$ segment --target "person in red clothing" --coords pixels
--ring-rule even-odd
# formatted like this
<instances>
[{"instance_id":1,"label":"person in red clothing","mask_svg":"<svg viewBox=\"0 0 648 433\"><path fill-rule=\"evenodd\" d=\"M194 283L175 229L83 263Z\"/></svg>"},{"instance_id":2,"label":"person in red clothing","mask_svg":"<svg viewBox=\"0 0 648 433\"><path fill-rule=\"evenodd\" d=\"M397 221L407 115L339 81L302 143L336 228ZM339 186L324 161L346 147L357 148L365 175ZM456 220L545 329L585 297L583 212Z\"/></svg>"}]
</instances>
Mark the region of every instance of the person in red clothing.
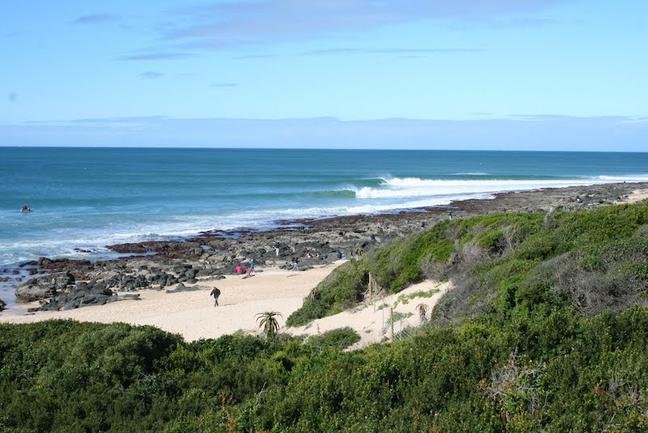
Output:
<instances>
[{"instance_id":1,"label":"person in red clothing","mask_svg":"<svg viewBox=\"0 0 648 433\"><path fill-rule=\"evenodd\" d=\"M235 272L238 274L243 274L244 272L244 271L240 263L238 263L235 269Z\"/></svg>"}]
</instances>

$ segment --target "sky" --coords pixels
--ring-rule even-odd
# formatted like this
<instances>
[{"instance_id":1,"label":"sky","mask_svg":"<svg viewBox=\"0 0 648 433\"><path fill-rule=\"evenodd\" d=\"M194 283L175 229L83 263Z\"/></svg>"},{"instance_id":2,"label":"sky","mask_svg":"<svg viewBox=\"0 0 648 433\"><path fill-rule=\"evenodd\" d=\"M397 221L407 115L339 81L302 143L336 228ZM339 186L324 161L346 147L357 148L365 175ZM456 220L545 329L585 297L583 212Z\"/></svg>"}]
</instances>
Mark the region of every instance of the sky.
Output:
<instances>
[{"instance_id":1,"label":"sky","mask_svg":"<svg viewBox=\"0 0 648 433\"><path fill-rule=\"evenodd\" d=\"M586 150L648 151L648 3L641 0L399 0L201 0L113 0L109 2L26 0L2 2L0 34L0 146L46 145L65 146L317 147Z\"/></svg>"}]
</instances>

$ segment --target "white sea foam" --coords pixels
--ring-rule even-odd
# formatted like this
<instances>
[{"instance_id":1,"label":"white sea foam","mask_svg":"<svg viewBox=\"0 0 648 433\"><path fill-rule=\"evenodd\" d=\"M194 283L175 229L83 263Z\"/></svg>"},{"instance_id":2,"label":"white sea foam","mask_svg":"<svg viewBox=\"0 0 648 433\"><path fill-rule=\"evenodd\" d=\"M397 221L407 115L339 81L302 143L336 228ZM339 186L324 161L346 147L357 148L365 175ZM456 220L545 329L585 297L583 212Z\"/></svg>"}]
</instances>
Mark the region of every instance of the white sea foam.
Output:
<instances>
[{"instance_id":1,"label":"white sea foam","mask_svg":"<svg viewBox=\"0 0 648 433\"><path fill-rule=\"evenodd\" d=\"M545 188L551 188L619 182L639 182L648 181L648 175L640 175L638 176L601 176L584 178L532 180L495 179L473 180L402 178L384 178L380 186L374 187L365 187L353 190L357 199L399 199L411 197L454 197L458 195L489 194L500 192L530 190Z\"/></svg>"},{"instance_id":2,"label":"white sea foam","mask_svg":"<svg viewBox=\"0 0 648 433\"><path fill-rule=\"evenodd\" d=\"M108 258L113 254L104 247L111 244L163 239L196 235L202 231L217 229L228 230L240 228L267 229L276 225L277 220L325 217L359 214L373 214L448 204L452 201L470 198L487 198L498 192L529 190L550 187L560 187L595 184L648 181L648 175L630 176L602 176L583 178L536 180L499 180L495 179L471 180L424 179L412 177L382 179L380 185L373 187L345 187L346 190L354 191L356 198L345 198L322 207L296 207L276 209L251 210L228 214L219 213L187 216L177 216L161 221L149 221L138 224L105 227L94 229L83 229L70 227L60 228L50 232L52 236L47 238L3 242L0 251L0 263L7 264L33 259L39 256ZM75 249L86 249L93 252L89 255Z\"/></svg>"}]
</instances>

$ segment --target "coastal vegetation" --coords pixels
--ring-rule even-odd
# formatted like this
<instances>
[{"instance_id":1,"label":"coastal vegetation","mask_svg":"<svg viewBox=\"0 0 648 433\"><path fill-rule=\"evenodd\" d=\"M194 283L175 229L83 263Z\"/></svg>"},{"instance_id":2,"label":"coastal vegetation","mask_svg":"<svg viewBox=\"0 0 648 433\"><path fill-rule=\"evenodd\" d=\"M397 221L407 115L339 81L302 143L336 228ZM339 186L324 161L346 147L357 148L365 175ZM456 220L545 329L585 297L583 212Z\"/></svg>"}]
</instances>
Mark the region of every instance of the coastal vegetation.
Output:
<instances>
[{"instance_id":1,"label":"coastal vegetation","mask_svg":"<svg viewBox=\"0 0 648 433\"><path fill-rule=\"evenodd\" d=\"M341 266L315 289L288 322L300 325L356 305L365 299L370 278L386 293L395 293L426 278L450 280L454 286L431 312L432 317L408 337L354 351L345 350L360 337L348 328L306 339L278 334L273 339L236 335L187 343L177 336L152 328L53 321L27 325L0 325L0 430L8 432L269 432L473 432L477 431L528 432L631 432L648 430L648 259L648 203L640 203L575 212L531 213L502 213L445 221L425 232L401 239Z\"/></svg>"},{"instance_id":2,"label":"coastal vegetation","mask_svg":"<svg viewBox=\"0 0 648 433\"><path fill-rule=\"evenodd\" d=\"M466 319L494 309L502 311L530 302L549 302L556 306L566 303L584 313L596 313L608 310L619 310L631 305L645 303L644 290L648 281L648 206L644 204L601 207L590 211L540 213L498 213L444 222L421 234L415 234L375 249L362 259L352 261L338 268L319 284L305 300L303 306L287 319L288 325L295 326L351 308L366 299L369 274L386 294L395 293L426 278L452 281L454 289L442 299L435 311L437 322L443 318L454 321Z\"/></svg>"}]
</instances>

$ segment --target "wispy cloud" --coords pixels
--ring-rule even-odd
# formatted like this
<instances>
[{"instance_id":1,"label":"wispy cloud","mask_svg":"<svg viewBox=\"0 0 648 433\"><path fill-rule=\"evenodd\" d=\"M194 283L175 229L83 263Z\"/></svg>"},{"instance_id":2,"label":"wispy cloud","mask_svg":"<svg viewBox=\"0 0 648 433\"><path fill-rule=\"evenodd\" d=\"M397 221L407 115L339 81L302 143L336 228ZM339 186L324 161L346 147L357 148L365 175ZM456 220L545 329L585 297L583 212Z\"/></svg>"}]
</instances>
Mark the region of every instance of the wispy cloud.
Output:
<instances>
[{"instance_id":1,"label":"wispy cloud","mask_svg":"<svg viewBox=\"0 0 648 433\"><path fill-rule=\"evenodd\" d=\"M75 25L79 25L100 24L120 21L122 19L119 15L107 13L99 13L95 14L91 14L80 16L70 21L70 24Z\"/></svg>"},{"instance_id":2,"label":"wispy cloud","mask_svg":"<svg viewBox=\"0 0 648 433\"><path fill-rule=\"evenodd\" d=\"M193 56L193 53L181 52L152 52L148 53L144 53L125 55L118 58L118 60L131 61L156 60L171 60L187 58Z\"/></svg>"},{"instance_id":3,"label":"wispy cloud","mask_svg":"<svg viewBox=\"0 0 648 433\"><path fill-rule=\"evenodd\" d=\"M525 16L523 17L514 17L510 18L498 19L494 24L495 26L500 27L542 27L558 23L558 21L554 19L539 17L531 17Z\"/></svg>"},{"instance_id":4,"label":"wispy cloud","mask_svg":"<svg viewBox=\"0 0 648 433\"><path fill-rule=\"evenodd\" d=\"M526 22L536 24L537 20L530 13L562 0L493 0L477 2L473 0L404 0L400 2L372 0L312 0L306 1L284 0L259 0L236 2L212 2L175 11L173 17L162 28L162 39L188 47L204 49L221 49L235 46L276 42L334 32L363 30L400 23L434 19L469 19L494 20L521 14L524 18L517 24Z\"/></svg>"},{"instance_id":5,"label":"wispy cloud","mask_svg":"<svg viewBox=\"0 0 648 433\"><path fill-rule=\"evenodd\" d=\"M328 49L321 49L305 51L293 53L255 54L245 55L234 57L237 59L251 59L264 58L287 57L310 57L334 55L394 55L423 56L443 54L455 54L480 52L484 50L480 48L395 48L379 49L357 48L330 48Z\"/></svg>"},{"instance_id":6,"label":"wispy cloud","mask_svg":"<svg viewBox=\"0 0 648 433\"><path fill-rule=\"evenodd\" d=\"M165 74L160 72L152 71L147 71L139 74L139 77L145 79L155 79L163 77Z\"/></svg>"},{"instance_id":7,"label":"wispy cloud","mask_svg":"<svg viewBox=\"0 0 648 433\"><path fill-rule=\"evenodd\" d=\"M231 82L214 82L210 84L210 87L217 88L229 88L238 87L239 85L239 83Z\"/></svg>"},{"instance_id":8,"label":"wispy cloud","mask_svg":"<svg viewBox=\"0 0 648 433\"><path fill-rule=\"evenodd\" d=\"M12 103L17 101L18 97L17 93L13 92L11 92L7 94L7 100Z\"/></svg>"}]
</instances>

